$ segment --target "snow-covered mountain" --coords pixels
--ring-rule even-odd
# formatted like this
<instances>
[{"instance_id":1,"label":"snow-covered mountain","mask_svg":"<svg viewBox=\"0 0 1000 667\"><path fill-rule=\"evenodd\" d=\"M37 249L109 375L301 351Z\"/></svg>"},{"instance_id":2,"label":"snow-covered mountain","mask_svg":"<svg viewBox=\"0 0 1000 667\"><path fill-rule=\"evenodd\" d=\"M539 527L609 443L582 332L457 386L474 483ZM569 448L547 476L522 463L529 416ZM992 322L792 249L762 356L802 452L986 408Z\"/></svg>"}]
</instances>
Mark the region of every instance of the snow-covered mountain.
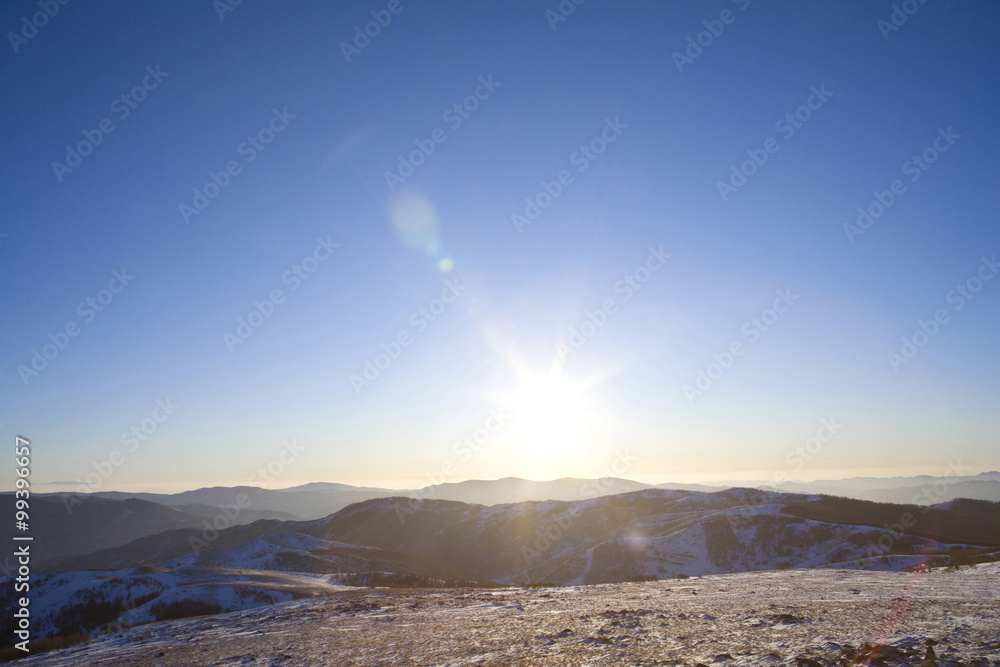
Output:
<instances>
[{"instance_id":1,"label":"snow-covered mountain","mask_svg":"<svg viewBox=\"0 0 1000 667\"><path fill-rule=\"evenodd\" d=\"M764 570L835 568L862 570L915 570L929 565L991 560L1000 557L1000 504L960 499L931 507L893 505L825 496L774 493L755 489L731 489L710 493L663 489L646 490L574 501L534 501L490 506L432 499L384 498L356 503L322 519L307 521L262 520L217 531L186 527L149 535L118 547L60 561L57 569L33 580L32 591L37 604L36 631L64 635L187 615L223 612L326 594L342 585L416 587L606 584ZM6 587L0 606L13 606L12 587Z\"/></svg>"},{"instance_id":2,"label":"snow-covered mountain","mask_svg":"<svg viewBox=\"0 0 1000 667\"><path fill-rule=\"evenodd\" d=\"M302 530L322 537L411 553L433 562L448 563L468 578L509 583L542 582L558 584L605 583L747 570L834 566L870 569L899 569L927 561L931 556L1000 545L1000 504L966 501L950 503L947 507L930 509L745 489L733 489L709 494L674 490L650 490L573 502L545 501L486 507L436 501L381 500L358 504Z\"/></svg>"},{"instance_id":3,"label":"snow-covered mountain","mask_svg":"<svg viewBox=\"0 0 1000 667\"><path fill-rule=\"evenodd\" d=\"M958 551L1000 546L1000 504L981 501L954 501L932 508L742 489L705 493L676 490L651 489L577 501L544 501L485 506L452 501L399 498L377 499L355 504L322 519L302 522L261 521L218 531L182 529L149 536L126 545L62 562L59 569L116 569L140 565L207 565L341 573L366 569L437 578L501 582L543 581L559 584L613 582L748 570L832 566L872 569L899 569Z\"/></svg>"}]
</instances>

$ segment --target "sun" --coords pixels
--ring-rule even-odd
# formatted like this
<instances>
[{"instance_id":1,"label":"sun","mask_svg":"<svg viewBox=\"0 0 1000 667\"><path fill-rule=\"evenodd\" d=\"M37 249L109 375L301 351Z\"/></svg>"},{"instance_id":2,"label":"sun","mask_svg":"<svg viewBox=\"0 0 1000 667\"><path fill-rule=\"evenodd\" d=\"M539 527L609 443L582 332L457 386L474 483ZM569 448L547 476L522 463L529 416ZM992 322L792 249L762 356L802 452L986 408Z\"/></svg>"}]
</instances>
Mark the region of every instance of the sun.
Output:
<instances>
[{"instance_id":1,"label":"sun","mask_svg":"<svg viewBox=\"0 0 1000 667\"><path fill-rule=\"evenodd\" d=\"M598 388L621 371L617 363L594 365L584 374L573 373L567 366L565 356L556 353L548 363L536 359L530 362L518 345L497 328L487 327L484 332L489 342L504 362L507 371L485 395L491 402L503 408L505 414L503 458L502 466L517 476L538 480L588 475L592 473L598 459L606 453L611 425L610 405Z\"/></svg>"},{"instance_id":2,"label":"sun","mask_svg":"<svg viewBox=\"0 0 1000 667\"><path fill-rule=\"evenodd\" d=\"M526 464L533 470L540 471L566 469L572 462L566 458L579 453L589 416L584 386L570 381L554 373L539 375L524 372L517 386L510 393L503 395L503 402L511 414L511 428L522 446Z\"/></svg>"}]
</instances>

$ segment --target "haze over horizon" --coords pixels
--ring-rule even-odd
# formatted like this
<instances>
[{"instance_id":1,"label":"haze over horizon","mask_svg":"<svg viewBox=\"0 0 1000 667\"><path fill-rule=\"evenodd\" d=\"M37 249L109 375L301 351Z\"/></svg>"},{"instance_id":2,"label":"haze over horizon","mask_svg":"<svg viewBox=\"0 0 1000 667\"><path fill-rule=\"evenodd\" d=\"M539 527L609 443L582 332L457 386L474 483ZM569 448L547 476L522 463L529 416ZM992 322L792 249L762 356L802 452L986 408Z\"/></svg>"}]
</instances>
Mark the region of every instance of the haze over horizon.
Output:
<instances>
[{"instance_id":1,"label":"haze over horizon","mask_svg":"<svg viewBox=\"0 0 1000 667\"><path fill-rule=\"evenodd\" d=\"M556 2L399 4L386 22L386 2L353 6L309 0L289 6L247 1L221 14L206 0L165 4L71 3L0 59L5 160L0 170L0 306L8 316L0 342L0 434L32 440L32 482L39 488L86 484L92 492L250 485L270 466L268 489L319 481L402 489L472 479L615 476L649 483L945 475L957 461L970 475L995 469L1000 435L998 229L1000 5L985 2L927 3L887 33L893 3L785 3L721 0L711 4L583 3L561 21L551 18ZM38 4L15 2L0 6L0 27L16 32ZM356 31L375 19L385 23L365 42Z\"/></svg>"},{"instance_id":2,"label":"haze over horizon","mask_svg":"<svg viewBox=\"0 0 1000 667\"><path fill-rule=\"evenodd\" d=\"M487 483L505 481L520 481L537 484L562 480L573 479L585 482L611 478L655 487L660 484L720 487L743 486L759 486L783 492L789 483L803 483L832 484L859 479L884 480L886 489L894 489L899 481L922 476L948 480L957 477L975 477L981 475L994 475L1000 477L1000 472L993 470L969 470L957 463L939 474L916 472L887 477L860 475L831 478L800 478L775 482L774 478L713 478L678 480L670 480L640 476L624 477L609 475L598 477L557 477L541 479L532 479L512 476L489 478L446 479L442 482L430 479L418 480L420 483L411 486L399 485L388 486L362 483L350 484L329 480L315 480L293 484L272 486L263 478L258 479L255 484L237 484L232 487L253 486L278 491L297 489L311 485L338 484L361 489L373 488L404 492L418 491L442 484ZM204 486L188 486L182 485L117 488L110 484L91 489L86 482L65 480L37 484L37 492L85 494L91 492L102 492L174 494L209 488L230 488L230 485L216 484Z\"/></svg>"}]
</instances>

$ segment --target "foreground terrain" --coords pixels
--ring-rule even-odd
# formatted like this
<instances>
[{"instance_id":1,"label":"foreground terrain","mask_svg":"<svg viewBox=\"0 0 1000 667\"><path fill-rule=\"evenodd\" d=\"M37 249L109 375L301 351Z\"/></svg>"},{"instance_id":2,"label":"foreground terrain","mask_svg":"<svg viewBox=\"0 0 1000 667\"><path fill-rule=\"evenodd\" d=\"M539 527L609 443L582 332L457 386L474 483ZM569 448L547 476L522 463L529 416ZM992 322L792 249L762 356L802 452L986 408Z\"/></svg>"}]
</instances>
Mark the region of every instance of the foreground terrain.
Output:
<instances>
[{"instance_id":1,"label":"foreground terrain","mask_svg":"<svg viewBox=\"0 0 1000 667\"><path fill-rule=\"evenodd\" d=\"M322 599L300 600L227 614L146 625L95 639L89 643L17 661L24 665L652 665L795 665L798 658L809 658L823 665L872 664L919 665L931 640L941 665L1000 665L1000 564L992 563L955 570L935 569L929 572L887 572L828 570L793 570L731 574L662 581L553 588L455 589L356 589L337 591Z\"/></svg>"}]
</instances>

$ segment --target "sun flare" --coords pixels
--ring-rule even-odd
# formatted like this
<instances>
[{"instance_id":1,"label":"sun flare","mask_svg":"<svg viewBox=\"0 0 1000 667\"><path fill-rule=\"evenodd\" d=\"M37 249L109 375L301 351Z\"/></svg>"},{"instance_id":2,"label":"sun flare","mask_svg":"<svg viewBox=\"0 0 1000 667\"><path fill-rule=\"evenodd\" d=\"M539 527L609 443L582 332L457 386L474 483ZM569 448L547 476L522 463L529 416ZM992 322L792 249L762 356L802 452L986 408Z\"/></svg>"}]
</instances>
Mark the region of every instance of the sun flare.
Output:
<instances>
[{"instance_id":1,"label":"sun flare","mask_svg":"<svg viewBox=\"0 0 1000 667\"><path fill-rule=\"evenodd\" d=\"M520 445L519 456L527 474L546 476L567 469L569 462L579 459L585 448L583 440L589 416L589 411L583 386L554 374L540 375L525 373L515 388L503 397L503 403L511 414L511 428Z\"/></svg>"},{"instance_id":2,"label":"sun flare","mask_svg":"<svg viewBox=\"0 0 1000 667\"><path fill-rule=\"evenodd\" d=\"M514 428L536 446L559 447L574 444L582 423L585 418L583 397L578 387L559 377L532 377L523 382L512 397L510 406L513 412Z\"/></svg>"}]
</instances>

